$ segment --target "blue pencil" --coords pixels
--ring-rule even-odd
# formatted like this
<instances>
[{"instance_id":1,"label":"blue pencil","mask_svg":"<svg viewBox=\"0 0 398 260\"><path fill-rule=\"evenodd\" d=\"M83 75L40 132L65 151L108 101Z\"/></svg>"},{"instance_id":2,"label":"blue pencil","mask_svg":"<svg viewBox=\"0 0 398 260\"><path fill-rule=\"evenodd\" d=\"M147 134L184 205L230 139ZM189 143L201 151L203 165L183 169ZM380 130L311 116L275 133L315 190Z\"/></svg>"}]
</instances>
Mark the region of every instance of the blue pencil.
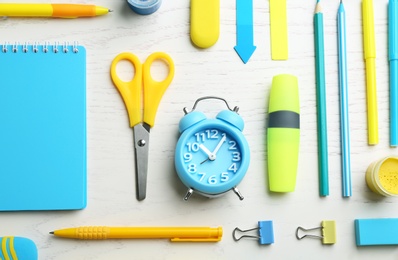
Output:
<instances>
[{"instance_id":1,"label":"blue pencil","mask_svg":"<svg viewBox=\"0 0 398 260\"><path fill-rule=\"evenodd\" d=\"M341 0L337 15L338 35L338 42L339 78L340 100L340 124L341 146L342 168L342 177L343 193L343 197L348 197L352 196L351 172L350 159L350 145L349 124L348 101L348 90L347 67L346 40L346 19L345 12L343 4Z\"/></svg>"},{"instance_id":2,"label":"blue pencil","mask_svg":"<svg viewBox=\"0 0 398 260\"><path fill-rule=\"evenodd\" d=\"M314 24L315 56L316 87L317 120L318 146L318 157L319 179L319 192L320 196L329 196L328 164L328 151L327 138L326 97L325 70L324 47L323 17L319 0L317 2L314 17Z\"/></svg>"},{"instance_id":3,"label":"blue pencil","mask_svg":"<svg viewBox=\"0 0 398 260\"><path fill-rule=\"evenodd\" d=\"M397 24L398 20L398 5L397 0L389 0L389 6L388 10L389 14L388 21L389 38L388 36L389 48L390 77L390 145L394 147L398 146L398 53L397 49L398 41L398 28Z\"/></svg>"}]
</instances>

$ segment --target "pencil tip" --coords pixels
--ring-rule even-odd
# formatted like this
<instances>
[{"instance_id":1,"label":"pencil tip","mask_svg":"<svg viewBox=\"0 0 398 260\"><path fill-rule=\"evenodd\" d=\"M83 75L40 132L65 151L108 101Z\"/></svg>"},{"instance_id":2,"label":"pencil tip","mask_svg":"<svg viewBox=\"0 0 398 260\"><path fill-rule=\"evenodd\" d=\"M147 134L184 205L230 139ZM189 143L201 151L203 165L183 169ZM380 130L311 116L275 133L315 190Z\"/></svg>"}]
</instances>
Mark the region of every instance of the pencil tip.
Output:
<instances>
[{"instance_id":1,"label":"pencil tip","mask_svg":"<svg viewBox=\"0 0 398 260\"><path fill-rule=\"evenodd\" d=\"M108 12L113 12L113 10L112 9L108 9Z\"/></svg>"},{"instance_id":2,"label":"pencil tip","mask_svg":"<svg viewBox=\"0 0 398 260\"><path fill-rule=\"evenodd\" d=\"M54 233L54 231L51 231L51 232L48 233L51 234L53 235Z\"/></svg>"}]
</instances>

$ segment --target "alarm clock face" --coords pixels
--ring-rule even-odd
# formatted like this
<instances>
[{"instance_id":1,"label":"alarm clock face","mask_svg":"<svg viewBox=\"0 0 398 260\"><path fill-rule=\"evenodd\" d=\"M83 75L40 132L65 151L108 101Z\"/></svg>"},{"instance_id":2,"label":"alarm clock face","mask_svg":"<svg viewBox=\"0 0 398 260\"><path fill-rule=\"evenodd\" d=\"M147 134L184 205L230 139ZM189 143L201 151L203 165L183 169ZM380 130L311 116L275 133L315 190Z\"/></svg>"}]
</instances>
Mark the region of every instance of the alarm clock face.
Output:
<instances>
[{"instance_id":1,"label":"alarm clock face","mask_svg":"<svg viewBox=\"0 0 398 260\"><path fill-rule=\"evenodd\" d=\"M195 190L208 195L214 195L223 193L235 187L243 179L248 167L248 160L244 151L248 150L246 141L240 131L232 129L229 127L223 127L223 124L205 124L204 126L185 133L180 137L176 155L180 157L176 161L177 171L181 180L187 186Z\"/></svg>"}]
</instances>

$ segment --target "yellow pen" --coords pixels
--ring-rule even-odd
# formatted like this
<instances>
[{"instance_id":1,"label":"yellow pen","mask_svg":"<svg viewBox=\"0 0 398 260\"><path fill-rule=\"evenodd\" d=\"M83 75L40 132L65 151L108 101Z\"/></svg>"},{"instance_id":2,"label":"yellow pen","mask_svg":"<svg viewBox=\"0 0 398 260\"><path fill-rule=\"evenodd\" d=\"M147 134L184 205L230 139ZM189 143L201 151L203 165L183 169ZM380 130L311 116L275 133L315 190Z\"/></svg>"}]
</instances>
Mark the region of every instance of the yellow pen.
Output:
<instances>
[{"instance_id":1,"label":"yellow pen","mask_svg":"<svg viewBox=\"0 0 398 260\"><path fill-rule=\"evenodd\" d=\"M54 231L49 233L59 237L76 239L87 240L121 239L158 239L165 238L169 239L173 242L216 242L221 240L223 232L221 227L214 228L206 227L117 227L95 226L85 226L87 227L68 228Z\"/></svg>"},{"instance_id":2,"label":"yellow pen","mask_svg":"<svg viewBox=\"0 0 398 260\"><path fill-rule=\"evenodd\" d=\"M49 17L66 18L89 17L104 15L113 10L107 8L93 5L73 4L39 4L17 3L0 3L0 16L13 17Z\"/></svg>"},{"instance_id":3,"label":"yellow pen","mask_svg":"<svg viewBox=\"0 0 398 260\"><path fill-rule=\"evenodd\" d=\"M375 40L374 21L373 0L363 0L362 3L363 27L364 53L365 62L366 68L366 84L367 106L368 134L368 145L374 145L378 143L378 114L377 103L376 80L376 68L375 64L376 54Z\"/></svg>"}]
</instances>

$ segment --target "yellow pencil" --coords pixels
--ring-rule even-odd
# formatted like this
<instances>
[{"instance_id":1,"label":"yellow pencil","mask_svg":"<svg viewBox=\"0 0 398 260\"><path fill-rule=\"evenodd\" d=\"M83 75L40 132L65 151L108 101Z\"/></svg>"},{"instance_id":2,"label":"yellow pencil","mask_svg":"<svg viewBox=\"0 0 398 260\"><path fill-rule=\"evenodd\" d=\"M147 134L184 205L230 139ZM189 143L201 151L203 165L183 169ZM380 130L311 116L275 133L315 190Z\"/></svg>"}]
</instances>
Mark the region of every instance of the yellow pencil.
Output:
<instances>
[{"instance_id":1,"label":"yellow pencil","mask_svg":"<svg viewBox=\"0 0 398 260\"><path fill-rule=\"evenodd\" d=\"M375 40L374 21L373 0L363 0L362 3L363 27L364 53L365 62L366 68L366 84L367 106L368 134L368 145L374 145L378 143L378 114L377 103L376 80L376 68L375 63L376 55Z\"/></svg>"},{"instance_id":2,"label":"yellow pencil","mask_svg":"<svg viewBox=\"0 0 398 260\"><path fill-rule=\"evenodd\" d=\"M27 4L17 3L19 4L11 3L0 3L0 16L13 17L48 17L67 18L88 17L92 17L106 14L112 11L107 8L102 7L93 5L71 4Z\"/></svg>"}]
</instances>

